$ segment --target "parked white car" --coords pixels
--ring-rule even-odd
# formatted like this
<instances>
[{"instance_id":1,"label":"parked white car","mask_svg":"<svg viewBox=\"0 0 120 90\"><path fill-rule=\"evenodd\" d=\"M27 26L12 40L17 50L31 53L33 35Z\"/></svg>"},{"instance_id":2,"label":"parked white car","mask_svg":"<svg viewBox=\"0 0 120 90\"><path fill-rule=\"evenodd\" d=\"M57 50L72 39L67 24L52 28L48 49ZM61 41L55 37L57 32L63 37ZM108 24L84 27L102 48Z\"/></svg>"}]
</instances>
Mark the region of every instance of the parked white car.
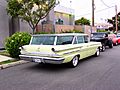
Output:
<instances>
[{"instance_id":1,"label":"parked white car","mask_svg":"<svg viewBox=\"0 0 120 90\"><path fill-rule=\"evenodd\" d=\"M82 59L93 55L98 56L100 55L100 51L101 43L99 42L90 42L90 41L87 34L73 33L67 33L63 34L51 34L33 35L32 37L29 45L27 45L20 47L21 51L21 55L19 55L22 60L25 60L40 63L49 63L54 64L71 63L69 64L73 67L76 67L78 65L78 61Z\"/></svg>"}]
</instances>

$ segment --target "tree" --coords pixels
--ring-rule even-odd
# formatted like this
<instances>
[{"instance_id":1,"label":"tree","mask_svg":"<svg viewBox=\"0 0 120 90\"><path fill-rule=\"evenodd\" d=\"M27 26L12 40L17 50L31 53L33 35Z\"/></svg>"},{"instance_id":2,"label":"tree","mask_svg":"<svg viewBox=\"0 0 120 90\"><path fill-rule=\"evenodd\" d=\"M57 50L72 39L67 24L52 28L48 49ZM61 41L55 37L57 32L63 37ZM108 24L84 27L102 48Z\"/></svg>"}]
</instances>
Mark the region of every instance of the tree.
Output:
<instances>
[{"instance_id":1,"label":"tree","mask_svg":"<svg viewBox=\"0 0 120 90\"><path fill-rule=\"evenodd\" d=\"M90 25L90 20L87 19L83 17L82 18L75 21L75 25Z\"/></svg>"},{"instance_id":2,"label":"tree","mask_svg":"<svg viewBox=\"0 0 120 90\"><path fill-rule=\"evenodd\" d=\"M108 23L112 24L114 26L109 28L115 31L116 27L116 18L115 17L117 16L113 16L112 19L108 19ZM118 18L118 30L120 30L120 12L117 14Z\"/></svg>"},{"instance_id":3,"label":"tree","mask_svg":"<svg viewBox=\"0 0 120 90\"><path fill-rule=\"evenodd\" d=\"M32 29L33 31L34 34L35 32L36 26L38 25L39 21L45 18L49 13L51 9L55 7L56 3L56 0L8 0L8 4L7 9L8 14L9 14L13 17L17 17L21 19L26 21Z\"/></svg>"}]
</instances>

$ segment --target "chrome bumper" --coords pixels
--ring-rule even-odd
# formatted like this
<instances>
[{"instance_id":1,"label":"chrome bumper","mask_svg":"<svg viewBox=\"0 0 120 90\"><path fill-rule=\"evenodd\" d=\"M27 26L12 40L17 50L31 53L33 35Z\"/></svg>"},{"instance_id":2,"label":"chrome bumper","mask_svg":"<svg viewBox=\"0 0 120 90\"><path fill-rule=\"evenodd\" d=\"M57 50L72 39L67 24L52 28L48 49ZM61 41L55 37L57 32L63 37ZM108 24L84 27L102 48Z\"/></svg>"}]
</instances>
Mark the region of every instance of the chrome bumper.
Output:
<instances>
[{"instance_id":1,"label":"chrome bumper","mask_svg":"<svg viewBox=\"0 0 120 90\"><path fill-rule=\"evenodd\" d=\"M62 64L64 60L64 58L55 58L57 57L53 58L51 57L47 57L35 56L23 55L19 55L20 59L22 60L34 62L40 63L44 63L57 64Z\"/></svg>"}]
</instances>

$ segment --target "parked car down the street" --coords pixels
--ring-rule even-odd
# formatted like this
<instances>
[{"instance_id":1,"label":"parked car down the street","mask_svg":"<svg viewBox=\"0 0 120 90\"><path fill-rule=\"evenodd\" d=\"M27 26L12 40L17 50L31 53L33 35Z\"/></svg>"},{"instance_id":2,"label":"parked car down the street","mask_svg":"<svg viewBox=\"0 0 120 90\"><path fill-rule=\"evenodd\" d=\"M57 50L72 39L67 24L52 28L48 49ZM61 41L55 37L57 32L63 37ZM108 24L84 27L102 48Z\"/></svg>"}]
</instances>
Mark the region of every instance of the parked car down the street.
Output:
<instances>
[{"instance_id":1,"label":"parked car down the street","mask_svg":"<svg viewBox=\"0 0 120 90\"><path fill-rule=\"evenodd\" d=\"M20 59L34 62L41 63L47 63L56 64L69 63L72 67L76 67L78 65L78 61L82 59L93 55L98 56L100 55L100 47L102 46L100 42L90 42L90 41L87 34L71 33L66 33L62 34L47 34L33 35L31 39L31 41L29 45L27 45L20 47L21 51Z\"/></svg>"},{"instance_id":2,"label":"parked car down the street","mask_svg":"<svg viewBox=\"0 0 120 90\"><path fill-rule=\"evenodd\" d=\"M107 45L109 48L113 48L113 44L111 39L109 38L108 37L108 33L106 32L95 32L91 34L91 36L90 41L101 42L102 45L101 50L101 51L105 51Z\"/></svg>"},{"instance_id":3,"label":"parked car down the street","mask_svg":"<svg viewBox=\"0 0 120 90\"><path fill-rule=\"evenodd\" d=\"M111 40L112 38L113 45L118 46L116 45L120 44L120 39L119 35L113 34L109 34L108 36Z\"/></svg>"},{"instance_id":4,"label":"parked car down the street","mask_svg":"<svg viewBox=\"0 0 120 90\"><path fill-rule=\"evenodd\" d=\"M120 38L120 33L119 34L118 32L117 37Z\"/></svg>"}]
</instances>

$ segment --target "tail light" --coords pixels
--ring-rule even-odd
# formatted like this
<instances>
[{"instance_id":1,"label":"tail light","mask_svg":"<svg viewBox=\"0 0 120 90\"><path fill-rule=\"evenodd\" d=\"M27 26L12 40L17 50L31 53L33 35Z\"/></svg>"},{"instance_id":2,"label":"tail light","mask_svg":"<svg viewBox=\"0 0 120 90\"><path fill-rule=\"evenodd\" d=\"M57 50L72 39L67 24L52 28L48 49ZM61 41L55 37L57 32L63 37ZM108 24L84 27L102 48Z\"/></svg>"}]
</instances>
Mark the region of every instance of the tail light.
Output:
<instances>
[{"instance_id":1,"label":"tail light","mask_svg":"<svg viewBox=\"0 0 120 90\"><path fill-rule=\"evenodd\" d=\"M54 48L50 49L54 52L55 52L55 49Z\"/></svg>"}]
</instances>

